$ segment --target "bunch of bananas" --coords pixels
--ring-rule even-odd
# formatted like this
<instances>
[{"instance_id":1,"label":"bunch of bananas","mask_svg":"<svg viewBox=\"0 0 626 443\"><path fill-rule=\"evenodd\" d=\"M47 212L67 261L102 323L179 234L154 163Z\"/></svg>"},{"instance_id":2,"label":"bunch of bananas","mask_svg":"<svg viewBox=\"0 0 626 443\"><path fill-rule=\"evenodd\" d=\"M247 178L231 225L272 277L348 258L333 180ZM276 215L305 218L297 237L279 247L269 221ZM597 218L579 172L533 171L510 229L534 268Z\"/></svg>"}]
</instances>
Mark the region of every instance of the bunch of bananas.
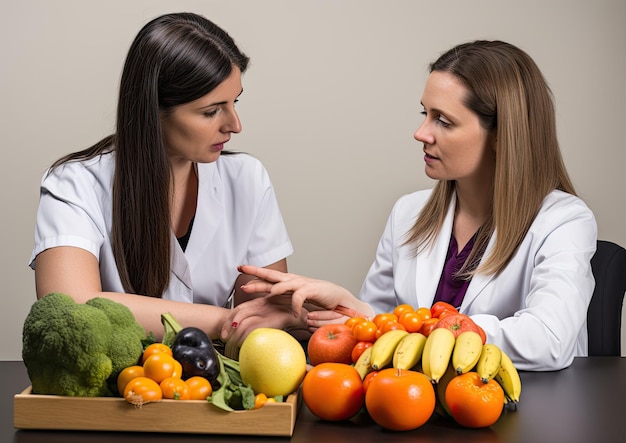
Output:
<instances>
[{"instance_id":1,"label":"bunch of bananas","mask_svg":"<svg viewBox=\"0 0 626 443\"><path fill-rule=\"evenodd\" d=\"M435 328L428 337L418 332L411 333L401 330L393 330L385 333L378 338L371 347L367 348L355 363L355 367L363 379L369 373L389 366L400 369L412 369L421 371L436 384L446 375L451 376L458 375L474 370L485 384L494 378L502 387L505 394L505 402L518 402L521 394L521 381L517 370L508 355L495 344L483 343L481 336L473 331L465 331L457 336L448 328Z\"/></svg>"}]
</instances>

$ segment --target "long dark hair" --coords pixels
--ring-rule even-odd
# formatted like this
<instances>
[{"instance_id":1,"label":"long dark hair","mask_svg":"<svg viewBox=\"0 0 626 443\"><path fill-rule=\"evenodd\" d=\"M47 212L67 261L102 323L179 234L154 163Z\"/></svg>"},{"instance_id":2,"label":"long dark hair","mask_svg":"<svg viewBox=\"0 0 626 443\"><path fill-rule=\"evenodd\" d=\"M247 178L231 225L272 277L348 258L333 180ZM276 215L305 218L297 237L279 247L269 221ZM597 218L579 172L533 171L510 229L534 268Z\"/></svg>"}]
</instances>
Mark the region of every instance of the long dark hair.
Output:
<instances>
[{"instance_id":1,"label":"long dark hair","mask_svg":"<svg viewBox=\"0 0 626 443\"><path fill-rule=\"evenodd\" d=\"M170 211L170 190L171 170L164 146L160 116L169 113L174 107L197 99L209 93L230 75L235 65L244 73L250 59L239 50L231 37L222 29L202 16L190 13L176 13L161 16L152 20L141 29L130 47L121 78L117 113L116 132L87 149L67 155L54 163L53 168L68 161L89 159L113 151L116 157L112 201L112 248L123 287L126 292L160 297L169 284L171 244Z\"/></svg>"}]
</instances>

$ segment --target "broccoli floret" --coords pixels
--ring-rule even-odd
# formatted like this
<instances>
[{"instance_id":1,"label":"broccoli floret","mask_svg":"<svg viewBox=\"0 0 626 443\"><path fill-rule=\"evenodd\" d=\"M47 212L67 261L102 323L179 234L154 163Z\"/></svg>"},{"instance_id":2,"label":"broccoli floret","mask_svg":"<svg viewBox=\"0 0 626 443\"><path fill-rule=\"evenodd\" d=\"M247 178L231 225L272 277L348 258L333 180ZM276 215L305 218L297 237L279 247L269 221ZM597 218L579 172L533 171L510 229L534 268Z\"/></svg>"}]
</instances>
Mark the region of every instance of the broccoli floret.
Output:
<instances>
[{"instance_id":1,"label":"broccoli floret","mask_svg":"<svg viewBox=\"0 0 626 443\"><path fill-rule=\"evenodd\" d=\"M112 326L112 346L108 354L112 361L112 373L116 376L126 367L137 364L138 358L142 354L143 350L142 340L146 340L146 334L144 328L138 323L130 310L124 305L105 298L99 297L87 301L86 304L97 308L106 314Z\"/></svg>"},{"instance_id":2,"label":"broccoli floret","mask_svg":"<svg viewBox=\"0 0 626 443\"><path fill-rule=\"evenodd\" d=\"M22 358L27 369L32 386L33 393L72 396L109 396L117 394L113 388L118 374L123 368L137 363L143 350L142 341L146 336L144 330L136 321L130 310L123 305L107 299L99 298L93 299L85 304L77 304L70 296L60 293L52 293L36 301L24 321Z\"/></svg>"}]
</instances>

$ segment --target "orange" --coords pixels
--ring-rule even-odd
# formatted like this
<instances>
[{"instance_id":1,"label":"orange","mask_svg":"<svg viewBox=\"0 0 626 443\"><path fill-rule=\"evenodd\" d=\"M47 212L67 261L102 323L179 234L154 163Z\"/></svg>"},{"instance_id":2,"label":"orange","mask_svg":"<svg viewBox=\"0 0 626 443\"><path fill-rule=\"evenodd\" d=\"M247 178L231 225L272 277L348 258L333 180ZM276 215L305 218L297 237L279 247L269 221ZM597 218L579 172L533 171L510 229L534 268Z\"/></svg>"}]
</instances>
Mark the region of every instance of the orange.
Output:
<instances>
[{"instance_id":1,"label":"orange","mask_svg":"<svg viewBox=\"0 0 626 443\"><path fill-rule=\"evenodd\" d=\"M306 375L302 384L302 396L307 407L314 415L323 420L330 421L338 421L347 420L358 413L364 402L364 392L363 383L357 370L350 364L328 362L319 364L311 369Z\"/></svg>"},{"instance_id":2,"label":"orange","mask_svg":"<svg viewBox=\"0 0 626 443\"><path fill-rule=\"evenodd\" d=\"M494 380L484 383L476 372L469 372L455 377L449 382L445 392L445 399L451 414L455 421L462 426L472 428L479 428L491 426L498 420L503 410L504 402L504 392L500 385Z\"/></svg>"},{"instance_id":3,"label":"orange","mask_svg":"<svg viewBox=\"0 0 626 443\"><path fill-rule=\"evenodd\" d=\"M391 368L380 370L370 381L365 396L366 409L373 420L380 426L386 429L396 431L404 431L419 428L429 420L435 409L436 399L433 386L429 379L421 372Z\"/></svg>"}]
</instances>

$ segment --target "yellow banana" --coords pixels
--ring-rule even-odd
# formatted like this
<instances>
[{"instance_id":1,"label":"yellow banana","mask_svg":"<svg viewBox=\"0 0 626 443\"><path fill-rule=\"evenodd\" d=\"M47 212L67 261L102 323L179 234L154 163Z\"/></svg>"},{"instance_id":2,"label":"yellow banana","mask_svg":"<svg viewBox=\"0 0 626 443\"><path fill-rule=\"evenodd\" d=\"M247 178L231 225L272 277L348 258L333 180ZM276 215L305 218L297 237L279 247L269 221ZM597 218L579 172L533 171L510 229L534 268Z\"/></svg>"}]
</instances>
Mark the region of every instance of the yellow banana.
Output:
<instances>
[{"instance_id":1,"label":"yellow banana","mask_svg":"<svg viewBox=\"0 0 626 443\"><path fill-rule=\"evenodd\" d=\"M409 333L404 330L391 330L381 335L374 343L371 347L371 365L374 370L379 370L391 364L392 362L394 352L399 342Z\"/></svg>"},{"instance_id":2,"label":"yellow banana","mask_svg":"<svg viewBox=\"0 0 626 443\"><path fill-rule=\"evenodd\" d=\"M457 336L452 356L452 365L458 375L468 372L476 366L482 351L483 345L481 336L475 331L468 330L463 332Z\"/></svg>"},{"instance_id":3,"label":"yellow banana","mask_svg":"<svg viewBox=\"0 0 626 443\"><path fill-rule=\"evenodd\" d=\"M366 375L374 370L371 366L371 358L372 346L370 346L361 354L354 365L355 368L359 374L362 380L364 379Z\"/></svg>"},{"instance_id":4,"label":"yellow banana","mask_svg":"<svg viewBox=\"0 0 626 443\"><path fill-rule=\"evenodd\" d=\"M432 382L437 383L444 374L448 368L455 343L455 336L448 328L435 328L428 337L422 355L422 367L424 374L428 376Z\"/></svg>"},{"instance_id":5,"label":"yellow banana","mask_svg":"<svg viewBox=\"0 0 626 443\"><path fill-rule=\"evenodd\" d=\"M495 344L488 343L483 345L481 354L476 366L476 371L479 375L482 381L486 383L494 378L498 372L501 366L502 356L502 350Z\"/></svg>"},{"instance_id":6,"label":"yellow banana","mask_svg":"<svg viewBox=\"0 0 626 443\"><path fill-rule=\"evenodd\" d=\"M457 376L457 372L452 365L449 365L444 374L439 381L436 386L436 395L437 401L435 410L443 417L452 417L452 415L446 400L445 397L445 392L448 385L453 378Z\"/></svg>"},{"instance_id":7,"label":"yellow banana","mask_svg":"<svg viewBox=\"0 0 626 443\"><path fill-rule=\"evenodd\" d=\"M421 358L427 337L419 332L414 332L404 336L395 349L392 361L393 368L404 369L411 369L418 363Z\"/></svg>"},{"instance_id":8,"label":"yellow banana","mask_svg":"<svg viewBox=\"0 0 626 443\"><path fill-rule=\"evenodd\" d=\"M508 355L503 351L501 351L502 356L501 365L494 379L500 384L504 391L505 395L505 403L512 401L515 403L519 402L522 386L520 377L518 372Z\"/></svg>"}]
</instances>

